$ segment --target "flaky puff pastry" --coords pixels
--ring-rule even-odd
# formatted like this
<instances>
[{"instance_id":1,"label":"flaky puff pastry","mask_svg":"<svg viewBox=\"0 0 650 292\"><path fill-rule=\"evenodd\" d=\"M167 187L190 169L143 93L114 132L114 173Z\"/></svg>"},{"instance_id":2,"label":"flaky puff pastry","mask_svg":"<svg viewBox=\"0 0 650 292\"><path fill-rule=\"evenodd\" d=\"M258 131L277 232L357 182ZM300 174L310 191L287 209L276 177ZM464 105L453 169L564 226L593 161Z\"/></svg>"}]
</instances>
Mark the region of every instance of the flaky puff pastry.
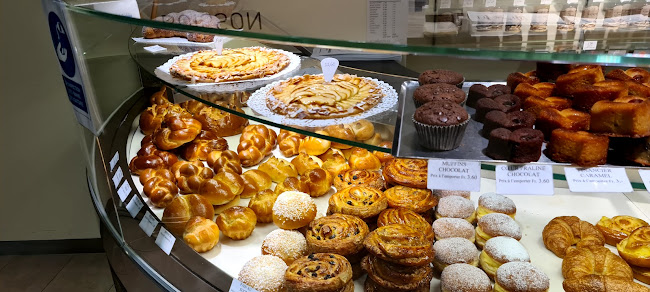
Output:
<instances>
[{"instance_id":1,"label":"flaky puff pastry","mask_svg":"<svg viewBox=\"0 0 650 292\"><path fill-rule=\"evenodd\" d=\"M316 168L308 171L302 175L301 174L300 180L306 184L309 189L309 195L313 197L318 197L322 196L326 194L331 190L333 178L329 172L321 168Z\"/></svg>"},{"instance_id":2,"label":"flaky puff pastry","mask_svg":"<svg viewBox=\"0 0 650 292\"><path fill-rule=\"evenodd\" d=\"M368 252L381 259L395 264L409 266L423 266L428 265L434 260L434 254L432 242L427 240L422 235L419 230L403 224L393 224L380 227L368 234L364 241L364 245Z\"/></svg>"},{"instance_id":3,"label":"flaky puff pastry","mask_svg":"<svg viewBox=\"0 0 650 292\"><path fill-rule=\"evenodd\" d=\"M241 177L242 177L244 184L244 188L241 194L241 198L250 198L260 191L270 189L272 185L272 180L270 176L264 172L259 170L252 169L243 173Z\"/></svg>"},{"instance_id":4,"label":"flaky puff pastry","mask_svg":"<svg viewBox=\"0 0 650 292\"><path fill-rule=\"evenodd\" d=\"M625 239L619 242L616 246L620 256L629 264L641 267L650 267L650 226L644 226L635 230Z\"/></svg>"},{"instance_id":5,"label":"flaky puff pastry","mask_svg":"<svg viewBox=\"0 0 650 292\"><path fill-rule=\"evenodd\" d=\"M273 221L272 212L273 205L279 194L271 190L267 189L259 192L252 197L249 202L248 207L256 213L257 222L262 223L268 223Z\"/></svg>"},{"instance_id":6,"label":"flaky puff pastry","mask_svg":"<svg viewBox=\"0 0 650 292\"><path fill-rule=\"evenodd\" d=\"M282 183L278 183L275 188L274 191L278 195L286 191L297 191L305 193L309 193L309 186L299 177L287 177Z\"/></svg>"},{"instance_id":7,"label":"flaky puff pastry","mask_svg":"<svg viewBox=\"0 0 650 292\"><path fill-rule=\"evenodd\" d=\"M647 284L650 284L650 268L640 267L635 266L631 265L630 267L632 268L633 274L635 279Z\"/></svg>"},{"instance_id":8,"label":"flaky puff pastry","mask_svg":"<svg viewBox=\"0 0 650 292\"><path fill-rule=\"evenodd\" d=\"M590 275L579 278L565 279L562 284L563 288L565 292L582 292L591 291L614 292L624 291L627 292L648 292L650 290L642 285L627 279L617 277L597 275Z\"/></svg>"},{"instance_id":9,"label":"flaky puff pastry","mask_svg":"<svg viewBox=\"0 0 650 292\"><path fill-rule=\"evenodd\" d=\"M334 153L331 157L327 158L323 163L322 168L328 171L334 177L340 173L346 170L350 169L350 167L342 153Z\"/></svg>"},{"instance_id":10,"label":"flaky puff pastry","mask_svg":"<svg viewBox=\"0 0 650 292\"><path fill-rule=\"evenodd\" d=\"M650 226L647 222L641 219L634 217L625 215L621 215L610 218L603 216L596 225L596 227L603 235L607 244L615 246L622 240L628 237L630 233L631 233L638 228L644 226Z\"/></svg>"},{"instance_id":11,"label":"flaky puff pastry","mask_svg":"<svg viewBox=\"0 0 650 292\"><path fill-rule=\"evenodd\" d=\"M341 213L356 216L365 220L376 216L388 206L388 202L384 194L380 191L376 189L365 187L351 187L340 190L329 198L328 214Z\"/></svg>"},{"instance_id":12,"label":"flaky puff pastry","mask_svg":"<svg viewBox=\"0 0 650 292\"><path fill-rule=\"evenodd\" d=\"M198 216L193 217L187 222L183 236L183 241L194 250L200 253L209 251L218 243L220 231L218 226L214 221Z\"/></svg>"},{"instance_id":13,"label":"flaky puff pastry","mask_svg":"<svg viewBox=\"0 0 650 292\"><path fill-rule=\"evenodd\" d=\"M434 233L432 227L423 217L416 213L411 210L404 208L390 208L381 212L378 218L377 222L377 226L380 227L392 224L402 224L407 225L415 229L419 230L426 240L433 242L434 240Z\"/></svg>"},{"instance_id":14,"label":"flaky puff pastry","mask_svg":"<svg viewBox=\"0 0 650 292\"><path fill-rule=\"evenodd\" d=\"M244 188L244 182L240 175L229 170L225 170L218 173L212 178L204 180L199 187L199 194L209 200L212 205L223 205L233 200L243 192Z\"/></svg>"},{"instance_id":15,"label":"flaky puff pastry","mask_svg":"<svg viewBox=\"0 0 650 292\"><path fill-rule=\"evenodd\" d=\"M181 193L185 194L192 193L198 193L201 183L207 179L214 177L214 173L212 169L204 166L202 162L198 161L193 162L185 161L179 161L171 166L171 171L174 175L178 187Z\"/></svg>"},{"instance_id":16,"label":"flaky puff pastry","mask_svg":"<svg viewBox=\"0 0 650 292\"><path fill-rule=\"evenodd\" d=\"M368 273L368 278L377 285L380 291L429 291L429 284L433 277L433 271L431 267L427 265L419 267L412 267L399 265L388 262L372 255L368 255L363 258L361 265L363 269ZM426 289L419 289L422 287L426 287Z\"/></svg>"},{"instance_id":17,"label":"flaky puff pastry","mask_svg":"<svg viewBox=\"0 0 650 292\"><path fill-rule=\"evenodd\" d=\"M236 152L229 150L225 150L223 151L213 151L208 154L207 161L209 167L213 168L213 171L216 173L220 172L226 169L228 169L238 174L242 174L242 169L241 162Z\"/></svg>"},{"instance_id":18,"label":"flaky puff pastry","mask_svg":"<svg viewBox=\"0 0 650 292\"><path fill-rule=\"evenodd\" d=\"M544 228L542 234L544 245L558 257L563 258L566 254L568 248L574 245L581 247L594 245L603 246L605 241L603 236L593 225L574 216L560 216L552 219Z\"/></svg>"},{"instance_id":19,"label":"flaky puff pastry","mask_svg":"<svg viewBox=\"0 0 650 292\"><path fill-rule=\"evenodd\" d=\"M349 166L354 169L379 170L381 167L381 163L378 158L369 151L367 149L355 147L356 148L352 148L352 151L348 160Z\"/></svg>"},{"instance_id":20,"label":"flaky puff pastry","mask_svg":"<svg viewBox=\"0 0 650 292\"><path fill-rule=\"evenodd\" d=\"M258 169L268 174L274 182L279 183L283 182L287 177L297 177L298 173L294 165L286 160L278 158L273 156L263 163L259 165Z\"/></svg>"},{"instance_id":21,"label":"flaky puff pastry","mask_svg":"<svg viewBox=\"0 0 650 292\"><path fill-rule=\"evenodd\" d=\"M633 273L629 265L623 259L612 252L604 246L587 246L578 248L570 248L567 253L562 262L562 274L565 279L579 278L588 275L597 275L621 277L629 280L633 280Z\"/></svg>"},{"instance_id":22,"label":"flaky puff pastry","mask_svg":"<svg viewBox=\"0 0 650 292\"><path fill-rule=\"evenodd\" d=\"M285 274L286 287L288 291L310 291L314 292L323 291L352 291L354 286L352 285L352 290L348 290L351 282L352 283L352 269L350 264L346 258L340 255L329 253L316 253L298 259L289 266Z\"/></svg>"},{"instance_id":23,"label":"flaky puff pastry","mask_svg":"<svg viewBox=\"0 0 650 292\"><path fill-rule=\"evenodd\" d=\"M369 232L367 224L362 220L356 216L341 214L332 214L315 220L310 223L306 232L307 244L310 252L317 253L325 252L334 253L345 256L355 254L364 249L363 240Z\"/></svg>"},{"instance_id":24,"label":"flaky puff pastry","mask_svg":"<svg viewBox=\"0 0 650 292\"><path fill-rule=\"evenodd\" d=\"M405 208L410 209L418 213L423 213L430 210L438 204L438 198L433 195L431 190L425 189L420 189L403 186L394 186L394 187L387 189L384 193L388 201L388 205L393 208Z\"/></svg>"},{"instance_id":25,"label":"flaky puff pastry","mask_svg":"<svg viewBox=\"0 0 650 292\"><path fill-rule=\"evenodd\" d=\"M349 187L354 186L363 186L373 188L380 190L384 190L384 181L382 175L378 171L357 169L348 169L337 174L334 178L334 186L339 190Z\"/></svg>"},{"instance_id":26,"label":"flaky puff pastry","mask_svg":"<svg viewBox=\"0 0 650 292\"><path fill-rule=\"evenodd\" d=\"M228 237L235 240L242 240L249 237L254 230L257 220L255 212L250 208L239 206L235 206L229 208L224 211L216 218L216 222L223 234Z\"/></svg>"},{"instance_id":27,"label":"flaky puff pastry","mask_svg":"<svg viewBox=\"0 0 650 292\"><path fill-rule=\"evenodd\" d=\"M301 175L305 174L308 171L312 169L319 168L322 166L323 162L321 159L316 156L309 155L305 153L301 153L290 161L295 168L298 174Z\"/></svg>"},{"instance_id":28,"label":"flaky puff pastry","mask_svg":"<svg viewBox=\"0 0 650 292\"><path fill-rule=\"evenodd\" d=\"M426 160L420 159L399 159L397 158L390 161L384 166L383 171L384 178L387 183L395 185L402 185L417 188L425 189L427 186L427 180L428 164Z\"/></svg>"}]
</instances>

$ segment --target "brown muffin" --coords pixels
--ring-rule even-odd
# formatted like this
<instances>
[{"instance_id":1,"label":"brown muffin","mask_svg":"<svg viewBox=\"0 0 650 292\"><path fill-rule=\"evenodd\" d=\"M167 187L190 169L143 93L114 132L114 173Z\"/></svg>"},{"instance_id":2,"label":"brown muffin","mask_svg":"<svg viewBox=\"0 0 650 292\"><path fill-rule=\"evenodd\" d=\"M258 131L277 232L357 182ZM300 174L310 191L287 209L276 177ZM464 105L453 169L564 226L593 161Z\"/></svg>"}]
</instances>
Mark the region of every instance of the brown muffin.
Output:
<instances>
[{"instance_id":1,"label":"brown muffin","mask_svg":"<svg viewBox=\"0 0 650 292\"><path fill-rule=\"evenodd\" d=\"M469 116L466 110L461 106L451 101L442 100L440 101L431 101L416 109L413 119L414 124L418 133L420 143L423 147L434 150L450 150L459 147L469 120Z\"/></svg>"},{"instance_id":2,"label":"brown muffin","mask_svg":"<svg viewBox=\"0 0 650 292\"><path fill-rule=\"evenodd\" d=\"M416 107L418 107L428 102L435 100L447 100L462 105L465 101L466 94L463 90L453 85L444 83L435 83L433 84L429 84L423 85L417 88L414 92L413 97Z\"/></svg>"},{"instance_id":3,"label":"brown muffin","mask_svg":"<svg viewBox=\"0 0 650 292\"><path fill-rule=\"evenodd\" d=\"M440 69L435 69L433 70L429 70L425 71L419 76L418 80L420 85L438 83L445 83L458 86L458 87L462 87L462 83L464 79L463 75L459 73L453 71Z\"/></svg>"}]
</instances>

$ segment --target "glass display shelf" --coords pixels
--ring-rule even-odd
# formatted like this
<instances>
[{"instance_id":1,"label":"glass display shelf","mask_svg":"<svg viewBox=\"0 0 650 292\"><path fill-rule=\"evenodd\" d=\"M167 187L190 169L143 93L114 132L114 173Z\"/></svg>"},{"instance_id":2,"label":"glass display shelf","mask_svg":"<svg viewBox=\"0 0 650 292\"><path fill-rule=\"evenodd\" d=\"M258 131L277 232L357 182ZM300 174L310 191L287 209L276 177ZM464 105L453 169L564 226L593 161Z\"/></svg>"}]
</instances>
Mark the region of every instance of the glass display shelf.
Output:
<instances>
[{"instance_id":1,"label":"glass display shelf","mask_svg":"<svg viewBox=\"0 0 650 292\"><path fill-rule=\"evenodd\" d=\"M646 27L623 28L598 26L593 29L581 29L579 25L574 31L558 31L556 25L549 25L549 29L543 33L473 33L471 20L460 26L456 34L430 34L417 29L392 41L387 37L377 39L371 30L352 33L354 37L346 37L346 23L328 26L319 18L316 6L305 13L313 18L305 19L313 22L313 33L308 33L303 31L291 32L279 24L283 21L280 16L291 19L292 14L310 7L299 6L290 10L279 10L287 8L282 5L267 7L268 13L277 19L263 17L266 11L257 13L252 10L247 10L249 6L258 5L258 1L240 1L227 13L220 12L214 13L224 21L223 29L219 29L151 20L152 8L158 1L137 1L136 17L122 15L115 12L104 12L103 2L67 1L67 10L129 24L183 31L188 31L238 37L280 44L307 45L316 45L322 48L338 48L397 54L434 55L481 59L542 61L558 63L595 63L607 65L634 66L650 66L650 59L644 50L650 49L650 33ZM421 10L406 13L388 28L395 33L395 28L408 24L412 27L426 27L426 12ZM362 10L367 17L373 11L372 0L368 0L368 7L352 7ZM180 11L192 6L186 3L178 4L175 11ZM470 19L473 11L465 9L463 19ZM260 21L267 25L262 29L253 29ZM323 8L335 9L340 4L334 3ZM233 14L241 18L241 22L233 23ZM381 13L390 13L380 6ZM333 31L343 34L338 36ZM369 23L375 20L368 19ZM367 23L363 22L365 29Z\"/></svg>"}]
</instances>

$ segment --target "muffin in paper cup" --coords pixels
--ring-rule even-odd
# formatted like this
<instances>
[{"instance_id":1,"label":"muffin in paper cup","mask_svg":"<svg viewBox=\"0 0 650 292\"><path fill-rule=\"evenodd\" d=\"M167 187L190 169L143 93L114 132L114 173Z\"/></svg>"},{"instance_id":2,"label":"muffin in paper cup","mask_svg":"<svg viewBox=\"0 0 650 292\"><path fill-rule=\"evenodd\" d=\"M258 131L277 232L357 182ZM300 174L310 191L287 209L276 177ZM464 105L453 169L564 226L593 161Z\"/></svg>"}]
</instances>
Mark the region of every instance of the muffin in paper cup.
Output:
<instances>
[{"instance_id":1,"label":"muffin in paper cup","mask_svg":"<svg viewBox=\"0 0 650 292\"><path fill-rule=\"evenodd\" d=\"M412 119L418 135L420 145L430 150L443 151L451 150L459 147L469 122L469 115L462 106L450 101L431 101L420 107L416 111Z\"/></svg>"}]
</instances>

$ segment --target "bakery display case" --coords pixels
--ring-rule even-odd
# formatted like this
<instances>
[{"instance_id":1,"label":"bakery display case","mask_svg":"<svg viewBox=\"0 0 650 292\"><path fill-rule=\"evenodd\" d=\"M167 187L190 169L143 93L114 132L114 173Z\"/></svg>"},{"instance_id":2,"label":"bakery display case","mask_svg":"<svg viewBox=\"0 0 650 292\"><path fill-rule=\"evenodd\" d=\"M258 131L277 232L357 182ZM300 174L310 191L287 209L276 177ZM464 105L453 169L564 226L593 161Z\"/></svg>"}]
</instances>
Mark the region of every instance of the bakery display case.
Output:
<instances>
[{"instance_id":1,"label":"bakery display case","mask_svg":"<svg viewBox=\"0 0 650 292\"><path fill-rule=\"evenodd\" d=\"M304 291L460 291L471 284L481 291L515 291L520 284L530 291L583 291L587 285L601 285L601 291L648 291L647 232L650 215L650 200L644 182L649 182L650 92L648 6L645 1L503 1L499 0L429 1L385 0L308 2L282 1L165 1L161 0L77 1L42 1L67 92L81 130L90 193L102 223L102 236L114 275L127 290L229 291ZM586 266L584 258L612 261L610 271Z\"/></svg>"}]
</instances>

